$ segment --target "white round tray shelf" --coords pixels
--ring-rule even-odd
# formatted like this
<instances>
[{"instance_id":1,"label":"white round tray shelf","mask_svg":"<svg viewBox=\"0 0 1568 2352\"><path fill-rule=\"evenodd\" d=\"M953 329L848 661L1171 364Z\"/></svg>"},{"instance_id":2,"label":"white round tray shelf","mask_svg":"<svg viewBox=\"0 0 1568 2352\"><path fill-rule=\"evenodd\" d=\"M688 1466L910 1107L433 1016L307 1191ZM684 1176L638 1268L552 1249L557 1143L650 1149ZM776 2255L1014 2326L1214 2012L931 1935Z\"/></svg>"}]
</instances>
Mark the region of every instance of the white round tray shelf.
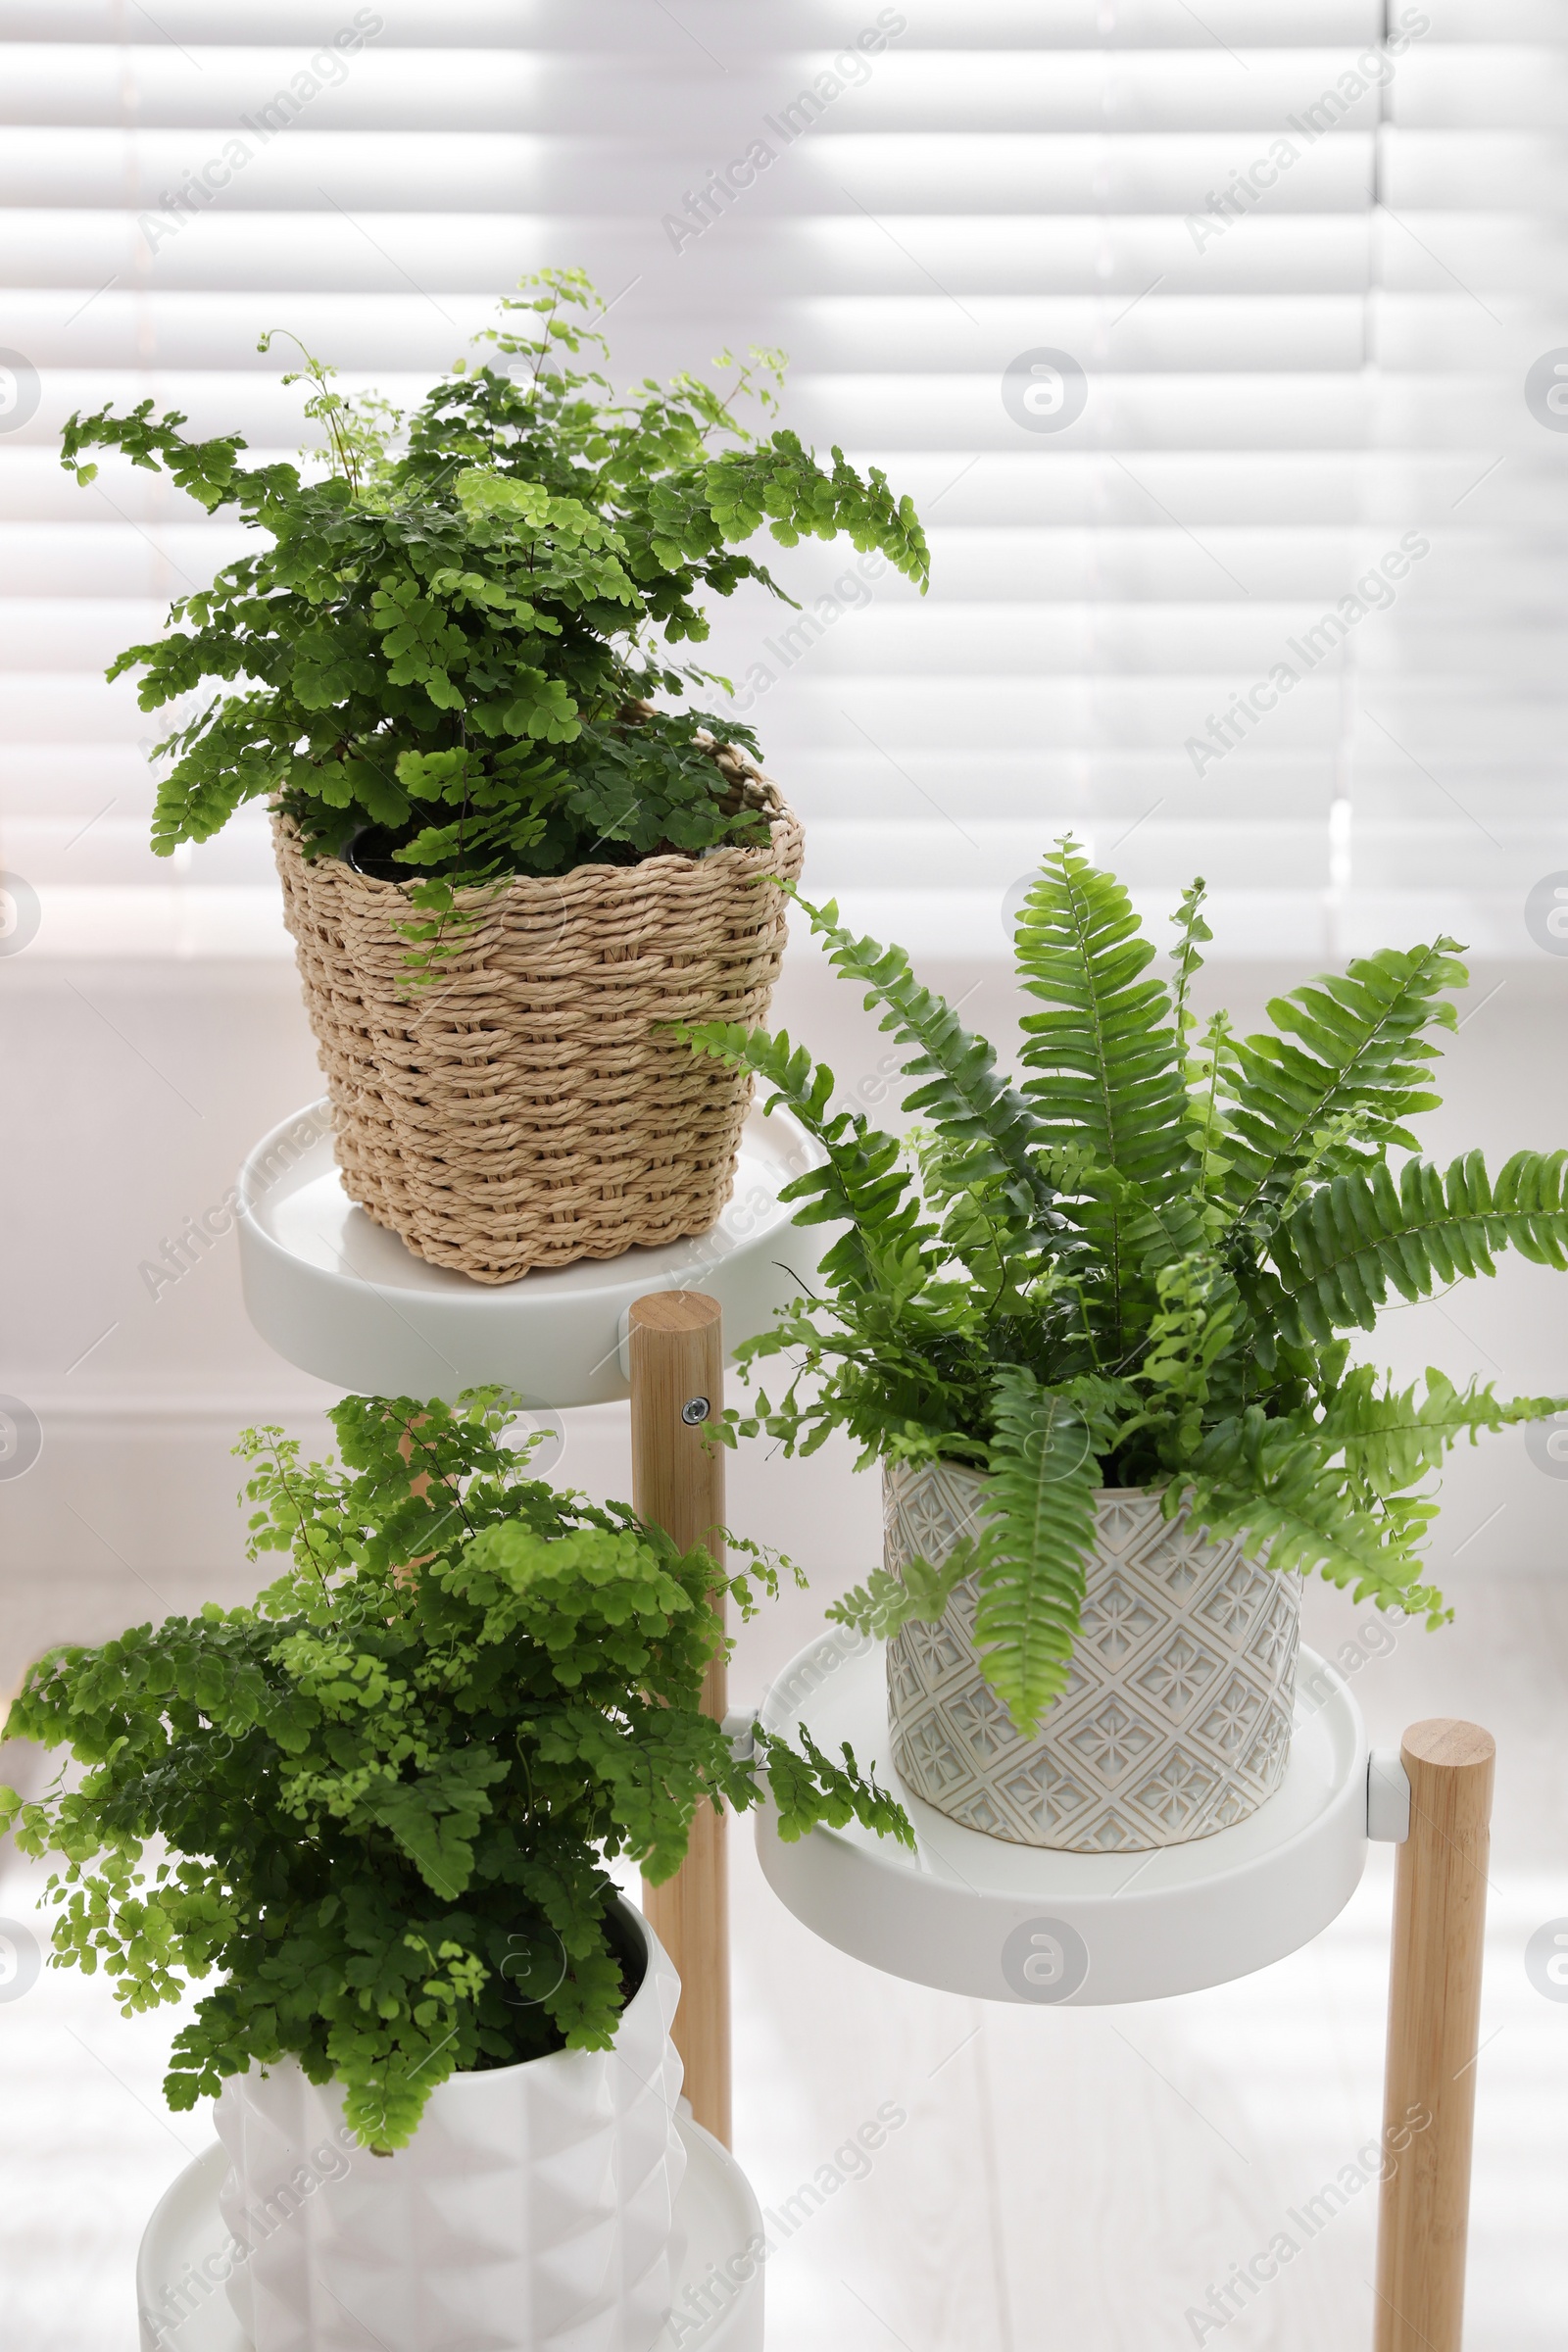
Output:
<instances>
[{"instance_id":1,"label":"white round tray shelf","mask_svg":"<svg viewBox=\"0 0 1568 2352\"><path fill-rule=\"evenodd\" d=\"M814 1275L824 1242L819 1228L800 1230L778 1197L782 1186L822 1157L807 1132L787 1113L752 1113L745 1127L732 1198L713 1231L692 1240L531 1274L504 1287L486 1285L419 1258L345 1196L332 1153L329 1105L324 1100L277 1125L249 1154L240 1175L238 1232L246 1307L257 1330L288 1362L356 1393L454 1398L464 1389L495 1382L515 1390L529 1405L564 1407L612 1400L629 1395L623 1320L633 1300L653 1291L686 1288L711 1295L723 1308L726 1348L762 1330Z\"/></svg>"},{"instance_id":2,"label":"white round tray shelf","mask_svg":"<svg viewBox=\"0 0 1568 2352\"><path fill-rule=\"evenodd\" d=\"M675 2228L686 2241L673 2316L649 2352L700 2345L702 2352L763 2352L763 2264L755 2257L766 2240L758 2201L742 2170L722 2145L687 2116L676 2119L689 2161L675 2204ZM142 2352L253 2352L220 2282L226 2274L228 2236L217 2200L228 2158L217 2141L179 2174L158 2204L146 2228L138 2254L136 2283ZM170 2318L172 2290L184 2318Z\"/></svg>"},{"instance_id":3,"label":"white round tray shelf","mask_svg":"<svg viewBox=\"0 0 1568 2352\"><path fill-rule=\"evenodd\" d=\"M1362 1717L1341 1676L1309 1650L1300 1651L1292 1752L1283 1788L1249 1819L1205 1838L1149 1852L1099 1855L1031 1848L967 1830L908 1793L892 1768L883 1645L843 1630L808 1645L773 1683L759 1714L766 1729L791 1737L802 1722L831 1757L848 1740L858 1763L900 1797L916 1833L916 1850L853 1825L783 1843L768 1806L759 1812L756 1837L763 1873L786 1907L828 1942L886 1973L946 1990L1002 2001L1088 2006L1156 1998L1214 1985L1250 1973L1301 1947L1337 1916L1360 1881L1368 1844L1368 1753Z\"/></svg>"}]
</instances>

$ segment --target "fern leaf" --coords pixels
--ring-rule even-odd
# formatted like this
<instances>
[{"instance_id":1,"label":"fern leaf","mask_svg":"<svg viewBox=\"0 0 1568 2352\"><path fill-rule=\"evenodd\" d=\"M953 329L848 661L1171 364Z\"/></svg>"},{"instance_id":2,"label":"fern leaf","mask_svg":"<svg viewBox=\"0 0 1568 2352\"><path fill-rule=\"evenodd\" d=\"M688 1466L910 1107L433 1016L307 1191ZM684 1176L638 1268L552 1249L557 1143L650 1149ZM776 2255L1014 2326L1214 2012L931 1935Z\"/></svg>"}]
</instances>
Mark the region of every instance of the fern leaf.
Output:
<instances>
[{"instance_id":1,"label":"fern leaf","mask_svg":"<svg viewBox=\"0 0 1568 2352\"><path fill-rule=\"evenodd\" d=\"M838 1829L853 1819L881 1836L890 1835L913 1849L913 1829L898 1800L877 1782L874 1771L863 1777L850 1742L840 1743L841 1764L825 1754L803 1722L798 1726L801 1753L759 1723L754 1726L757 1758L765 1766L776 1816L775 1827L781 1840L793 1843L821 1822Z\"/></svg>"},{"instance_id":2,"label":"fern leaf","mask_svg":"<svg viewBox=\"0 0 1568 2352\"><path fill-rule=\"evenodd\" d=\"M1165 1491L1161 1509L1172 1519L1186 1502L1192 1519L1219 1539L1240 1538L1250 1559L1266 1552L1271 1570L1316 1572L1361 1600L1423 1614L1434 1628L1451 1617L1437 1590L1418 1581L1422 1564L1416 1546L1438 1506L1425 1498L1390 1499L1371 1509L1347 1491L1347 1478L1332 1467L1332 1447L1289 1421L1270 1421L1256 1405L1207 1434L1190 1472L1177 1477Z\"/></svg>"},{"instance_id":3,"label":"fern leaf","mask_svg":"<svg viewBox=\"0 0 1568 2352\"><path fill-rule=\"evenodd\" d=\"M919 1198L896 1138L870 1128L860 1112L829 1110L835 1079L827 1065L813 1062L805 1048L793 1048L787 1035L714 1022L694 1026L673 1025L674 1033L697 1052L760 1077L770 1090L764 1108L786 1103L826 1152L826 1163L798 1176L781 1189L780 1200L798 1202L794 1215L798 1223L844 1223L847 1227L822 1257L822 1272L832 1282L861 1291L881 1290L906 1298L936 1271L935 1227L922 1219Z\"/></svg>"},{"instance_id":4,"label":"fern leaf","mask_svg":"<svg viewBox=\"0 0 1568 2352\"><path fill-rule=\"evenodd\" d=\"M1201 912L1206 896L1206 883L1199 876L1182 895L1177 914L1172 918L1180 936L1174 953L1175 982L1173 997L1173 1023L1178 1042L1183 1042L1197 1018L1189 1009L1192 984L1202 963L1200 946L1211 942L1213 934Z\"/></svg>"},{"instance_id":5,"label":"fern leaf","mask_svg":"<svg viewBox=\"0 0 1568 2352\"><path fill-rule=\"evenodd\" d=\"M1019 983L1050 1009L1024 1016L1022 1059L1032 1073L1021 1090L1038 1110L1044 1146L1060 1162L1077 1155L1090 1172L1076 1200L1062 1204L1100 1261L1100 1277L1086 1302L1110 1366L1127 1363L1154 1302L1145 1260L1149 1247L1165 1256L1185 1246L1162 1237L1160 1218L1191 1193L1193 1164L1182 1053L1166 986L1145 975L1155 951L1143 937L1126 892L1112 877L1095 870L1067 839L1046 859L1014 927Z\"/></svg>"},{"instance_id":6,"label":"fern leaf","mask_svg":"<svg viewBox=\"0 0 1568 2352\"><path fill-rule=\"evenodd\" d=\"M1536 1262L1568 1271L1568 1152L1514 1154L1492 1186L1479 1152L1456 1158L1445 1174L1426 1160L1412 1159L1402 1168L1397 1185L1382 1163L1364 1172L1340 1175L1314 1191L1272 1237L1269 1249L1280 1278L1279 1318L1287 1343L1326 1342L1336 1328L1372 1328L1391 1286L1411 1301L1458 1279L1494 1273L1494 1252L1510 1247Z\"/></svg>"},{"instance_id":7,"label":"fern leaf","mask_svg":"<svg viewBox=\"0 0 1568 2352\"><path fill-rule=\"evenodd\" d=\"M828 1619L877 1640L891 1640L910 1622L939 1623L956 1587L980 1565L984 1555L979 1541L965 1538L956 1542L945 1560L935 1566L919 1556L904 1562L900 1575L880 1567L872 1571L865 1585L854 1588L823 1612Z\"/></svg>"},{"instance_id":8,"label":"fern leaf","mask_svg":"<svg viewBox=\"0 0 1568 2352\"><path fill-rule=\"evenodd\" d=\"M1081 1406L1059 1391L1048 1391L1023 1367L1007 1367L997 1376L993 1400L997 1429L990 1451L991 1480L985 1502L975 1633L984 1677L1000 1694L1019 1732L1027 1735L1066 1684L1081 1615L1087 1566L1095 1536L1095 1495L1102 1479L1091 1424Z\"/></svg>"},{"instance_id":9,"label":"fern leaf","mask_svg":"<svg viewBox=\"0 0 1568 2352\"><path fill-rule=\"evenodd\" d=\"M1434 944L1351 960L1344 975L1325 975L1268 1004L1276 1034L1259 1033L1233 1043L1228 1079L1232 1090L1223 1195L1239 1219L1269 1195L1282 1195L1304 1169L1328 1177L1380 1156L1390 1144L1414 1152L1419 1147L1404 1122L1441 1101L1425 1085L1437 1050L1422 1033L1431 1027L1453 1027L1455 1015L1446 994L1467 984L1453 940L1442 936Z\"/></svg>"},{"instance_id":10,"label":"fern leaf","mask_svg":"<svg viewBox=\"0 0 1568 2352\"><path fill-rule=\"evenodd\" d=\"M835 902L819 909L795 894L814 931L830 943L829 960L838 971L865 988L865 1004L887 1007L879 1027L917 1054L906 1066L906 1076L925 1081L904 1099L904 1109L923 1114L945 1140L962 1146L967 1182L1002 1179L1020 1220L1059 1227L1061 1220L1050 1212L1054 1197L1034 1156L1042 1141L1040 1123L1027 1100L998 1074L996 1051L987 1041L965 1030L947 1001L916 981L904 949L855 937L840 925Z\"/></svg>"},{"instance_id":11,"label":"fern leaf","mask_svg":"<svg viewBox=\"0 0 1568 2352\"><path fill-rule=\"evenodd\" d=\"M1229 1152L1230 1120L1228 1102L1235 1089L1236 1046L1229 1013L1219 1008L1208 1018L1195 1049L1187 1054L1183 1068L1189 1096L1189 1138L1197 1160L1196 1193L1204 1205L1203 1213L1218 1234L1231 1221L1212 1203L1236 1164Z\"/></svg>"},{"instance_id":12,"label":"fern leaf","mask_svg":"<svg viewBox=\"0 0 1568 2352\"><path fill-rule=\"evenodd\" d=\"M671 1034L700 1053L756 1075L775 1090L771 1102L784 1101L813 1135L819 1136L827 1119L836 1080L825 1064L814 1063L806 1047L792 1048L786 1032L773 1035L761 1028L714 1021L696 1025L669 1024Z\"/></svg>"},{"instance_id":13,"label":"fern leaf","mask_svg":"<svg viewBox=\"0 0 1568 2352\"><path fill-rule=\"evenodd\" d=\"M1504 1427L1568 1409L1564 1399L1545 1397L1498 1400L1488 1384L1473 1383L1459 1392L1441 1370L1430 1366L1425 1373L1425 1396L1418 1397L1415 1384L1403 1391L1378 1390L1375 1368L1362 1364L1351 1369L1330 1399L1317 1430L1339 1446L1351 1477L1377 1495L1390 1495L1410 1488L1440 1467L1445 1456L1467 1433L1473 1446L1480 1431L1497 1432Z\"/></svg>"},{"instance_id":14,"label":"fern leaf","mask_svg":"<svg viewBox=\"0 0 1568 2352\"><path fill-rule=\"evenodd\" d=\"M1234 1350L1241 1304L1234 1283L1212 1259L1196 1253L1159 1268L1155 1276L1158 1306L1149 1328L1150 1347L1136 1376L1151 1389L1151 1418L1169 1416L1178 1443L1185 1453L1198 1444L1217 1361Z\"/></svg>"},{"instance_id":15,"label":"fern leaf","mask_svg":"<svg viewBox=\"0 0 1568 2352\"><path fill-rule=\"evenodd\" d=\"M1021 1090L1037 1108L1046 1146L1086 1145L1097 1161L1130 1181L1153 1205L1173 1197L1190 1171L1187 1103L1169 992L1161 981L1142 977L1154 956L1120 882L1092 867L1068 839L1048 857L1023 905L1015 931L1019 976L1026 991L1051 1008L1024 1018L1023 1063L1035 1074Z\"/></svg>"}]
</instances>

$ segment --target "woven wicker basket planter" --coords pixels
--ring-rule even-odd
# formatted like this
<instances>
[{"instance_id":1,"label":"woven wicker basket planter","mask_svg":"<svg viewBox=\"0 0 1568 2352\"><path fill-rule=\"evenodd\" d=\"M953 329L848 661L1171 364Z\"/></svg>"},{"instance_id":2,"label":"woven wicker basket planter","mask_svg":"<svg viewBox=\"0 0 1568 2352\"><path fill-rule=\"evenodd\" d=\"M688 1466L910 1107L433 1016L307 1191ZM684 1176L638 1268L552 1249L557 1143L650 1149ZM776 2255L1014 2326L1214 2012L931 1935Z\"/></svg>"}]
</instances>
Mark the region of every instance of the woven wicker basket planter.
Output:
<instances>
[{"instance_id":1,"label":"woven wicker basket planter","mask_svg":"<svg viewBox=\"0 0 1568 2352\"><path fill-rule=\"evenodd\" d=\"M498 890L459 894L480 912L431 986L410 986L407 894L333 858L306 860L293 824L274 817L274 843L305 998L334 1111L335 1152L347 1194L421 1257L487 1283L701 1234L714 1224L731 1192L751 1082L655 1030L659 1022L720 1019L754 1026L763 1020L786 942L786 901L773 876L795 881L802 865L802 829L765 778L749 784L771 816L772 846L649 858L631 866L584 865L557 878L516 877Z\"/></svg>"},{"instance_id":2,"label":"woven wicker basket planter","mask_svg":"<svg viewBox=\"0 0 1568 2352\"><path fill-rule=\"evenodd\" d=\"M977 1592L972 1578L958 1586L940 1624L912 1624L887 1645L887 1671L894 1766L912 1793L964 1826L1017 1844L1084 1852L1147 1850L1201 1838L1248 1817L1280 1787L1289 1760L1301 1580L1245 1559L1239 1541L1216 1542L1185 1517L1163 1521L1156 1492L1102 1489L1097 1500L1097 1536L1069 1681L1033 1737L1021 1739L981 1671L973 1638ZM894 1573L911 1556L940 1562L960 1534L973 1532L985 1477L955 1464L884 1467L885 1561Z\"/></svg>"}]
</instances>

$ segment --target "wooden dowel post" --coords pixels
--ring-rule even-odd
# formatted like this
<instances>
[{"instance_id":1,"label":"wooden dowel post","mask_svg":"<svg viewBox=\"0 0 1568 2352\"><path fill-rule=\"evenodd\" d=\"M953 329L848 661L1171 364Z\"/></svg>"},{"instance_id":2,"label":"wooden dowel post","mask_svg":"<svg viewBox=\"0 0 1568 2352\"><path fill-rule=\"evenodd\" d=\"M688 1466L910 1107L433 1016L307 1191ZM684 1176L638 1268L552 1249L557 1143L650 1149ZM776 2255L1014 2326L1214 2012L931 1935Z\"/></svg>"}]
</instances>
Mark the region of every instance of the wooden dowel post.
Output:
<instances>
[{"instance_id":1,"label":"wooden dowel post","mask_svg":"<svg viewBox=\"0 0 1568 2352\"><path fill-rule=\"evenodd\" d=\"M1415 1724L1404 1736L1400 1753L1411 1790L1410 1834L1397 1852L1385 2098L1385 2148L1392 2168L1380 2190L1375 2352L1460 2352L1494 1746L1491 1734L1463 1721L1434 1719Z\"/></svg>"},{"instance_id":2,"label":"wooden dowel post","mask_svg":"<svg viewBox=\"0 0 1568 2352\"><path fill-rule=\"evenodd\" d=\"M632 1499L639 1516L663 1528L683 1549L702 1544L718 1557L724 1521L724 1456L721 1448L704 1444L705 1427L722 1413L722 1348L720 1306L702 1293L655 1293L633 1303L630 1312ZM684 1865L671 1882L644 1888L644 1912L678 1972L683 1990L672 2034L684 2065L684 2088L696 2120L728 2147L731 2137L730 2023L726 1824L706 1802L698 1812ZM726 1669L721 1657L710 1666L703 1692L704 1711L721 1721L727 1710Z\"/></svg>"}]
</instances>

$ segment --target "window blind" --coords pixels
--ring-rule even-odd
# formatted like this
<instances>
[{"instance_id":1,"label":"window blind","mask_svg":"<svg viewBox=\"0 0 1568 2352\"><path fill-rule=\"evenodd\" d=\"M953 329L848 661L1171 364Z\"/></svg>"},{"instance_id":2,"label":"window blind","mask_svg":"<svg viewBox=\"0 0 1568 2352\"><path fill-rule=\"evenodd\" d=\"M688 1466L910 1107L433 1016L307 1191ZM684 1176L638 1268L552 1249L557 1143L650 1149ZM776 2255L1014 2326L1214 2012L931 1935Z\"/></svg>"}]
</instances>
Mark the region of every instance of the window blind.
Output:
<instances>
[{"instance_id":1,"label":"window blind","mask_svg":"<svg viewBox=\"0 0 1568 2352\"><path fill-rule=\"evenodd\" d=\"M1001 955L1010 896L1051 836L1071 826L1157 910L1201 870L1229 950L1315 955L1448 929L1489 953L1532 953L1523 910L1532 885L1567 861L1555 625L1563 580L1568 416L1553 410L1568 147L1566 24L1544 0L158 0L0 1L0 201L7 208L0 363L0 862L37 893L37 953L285 954L262 815L170 864L145 850L157 723L102 665L245 542L151 475L111 464L86 493L57 469L58 430L72 409L148 398L276 456L304 438L299 402L254 346L264 328L288 327L357 386L414 400L527 268L580 262L603 289L617 382L758 342L791 353L783 421L888 473L926 517L934 559L928 598L841 543L771 559L798 611L748 592L715 609L708 652L809 829L808 886L910 946Z\"/></svg>"}]
</instances>

